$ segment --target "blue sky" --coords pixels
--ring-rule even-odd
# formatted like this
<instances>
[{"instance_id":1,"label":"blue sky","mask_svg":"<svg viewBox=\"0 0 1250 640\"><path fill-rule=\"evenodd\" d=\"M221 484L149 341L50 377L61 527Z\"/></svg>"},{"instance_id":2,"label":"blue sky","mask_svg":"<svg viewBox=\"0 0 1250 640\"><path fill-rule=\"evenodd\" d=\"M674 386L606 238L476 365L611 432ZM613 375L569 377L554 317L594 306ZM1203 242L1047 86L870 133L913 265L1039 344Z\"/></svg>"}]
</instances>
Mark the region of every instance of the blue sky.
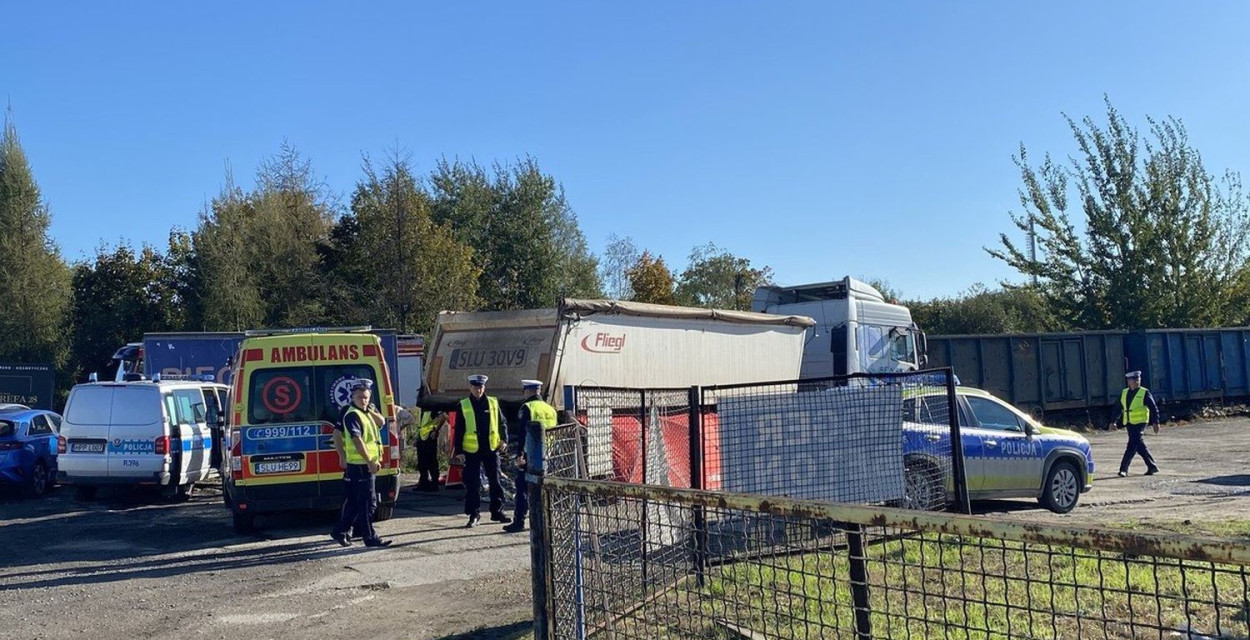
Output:
<instances>
[{"instance_id":1,"label":"blue sky","mask_svg":"<svg viewBox=\"0 0 1250 640\"><path fill-rule=\"evenodd\" d=\"M610 233L631 237L680 269L692 247L710 241L772 269L780 283L810 282L851 274L884 278L909 297L943 296L1015 276L981 249L1010 228L1008 212L1018 209L1018 172L1011 159L1023 142L1036 158L1046 151L1064 158L1075 148L1061 114L1102 117L1104 92L1123 115L1144 128L1146 115L1181 117L1210 169L1246 171L1250 134L1248 4L1231 2L865 3L701 2L561 3L414 2L7 3L0 47L0 98L6 99L53 215L52 235L68 259L83 259L103 241L164 244L171 226L193 227L204 202L220 190L228 164L246 187L260 161L287 140L309 157L334 190L346 194L359 177L362 153L380 156L399 144L423 172L442 156L489 162L531 155L563 184L593 251L601 251Z\"/></svg>"}]
</instances>

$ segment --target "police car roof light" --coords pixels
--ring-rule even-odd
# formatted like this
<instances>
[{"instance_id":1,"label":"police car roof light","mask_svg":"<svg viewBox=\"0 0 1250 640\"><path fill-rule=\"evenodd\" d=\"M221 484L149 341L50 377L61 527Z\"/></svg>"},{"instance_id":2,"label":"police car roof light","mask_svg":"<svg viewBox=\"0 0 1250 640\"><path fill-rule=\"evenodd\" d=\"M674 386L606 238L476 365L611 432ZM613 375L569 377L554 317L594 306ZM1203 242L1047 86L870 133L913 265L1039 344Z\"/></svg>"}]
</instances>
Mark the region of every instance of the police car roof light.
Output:
<instances>
[{"instance_id":1,"label":"police car roof light","mask_svg":"<svg viewBox=\"0 0 1250 640\"><path fill-rule=\"evenodd\" d=\"M97 372L93 372L89 374L89 376L88 381L92 383L98 382L99 381L99 377Z\"/></svg>"},{"instance_id":2,"label":"police car roof light","mask_svg":"<svg viewBox=\"0 0 1250 640\"><path fill-rule=\"evenodd\" d=\"M370 325L364 325L360 326L336 327L316 327L281 329L270 329L248 330L243 333L247 337L256 337L286 335L313 334L328 333L362 333L372 331L373 327Z\"/></svg>"}]
</instances>

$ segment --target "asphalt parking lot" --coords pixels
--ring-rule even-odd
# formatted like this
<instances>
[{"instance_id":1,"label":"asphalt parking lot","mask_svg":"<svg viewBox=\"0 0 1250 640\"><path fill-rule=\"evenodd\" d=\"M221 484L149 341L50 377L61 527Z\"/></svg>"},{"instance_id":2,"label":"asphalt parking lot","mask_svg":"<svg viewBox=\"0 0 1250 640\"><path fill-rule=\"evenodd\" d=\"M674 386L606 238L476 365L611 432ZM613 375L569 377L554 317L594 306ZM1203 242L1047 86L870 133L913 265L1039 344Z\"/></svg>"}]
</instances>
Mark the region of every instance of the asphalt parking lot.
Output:
<instances>
[{"instance_id":1,"label":"asphalt parking lot","mask_svg":"<svg viewBox=\"0 0 1250 640\"><path fill-rule=\"evenodd\" d=\"M496 524L465 531L456 489L435 495L403 493L394 518L378 527L395 545L384 550L342 549L328 539L332 514L291 514L262 520L256 536L235 535L216 487L205 486L187 503L166 503L153 494L102 492L99 501L79 504L68 490L58 488L41 501L0 498L0 536L5 550L0 559L0 638L131 640L137 638L351 638L356 639L509 638L521 633L530 617L528 534L505 535ZM1123 431L1091 433L1097 471L1093 489L1070 515L1056 515L1040 509L1034 501L998 501L979 504L975 512L989 516L1110 525L1129 522L1250 519L1250 419L1233 419L1166 428L1147 437L1163 472L1147 478L1139 461L1128 479L1115 477L1125 438ZM486 633L462 635L485 627Z\"/></svg>"}]
</instances>

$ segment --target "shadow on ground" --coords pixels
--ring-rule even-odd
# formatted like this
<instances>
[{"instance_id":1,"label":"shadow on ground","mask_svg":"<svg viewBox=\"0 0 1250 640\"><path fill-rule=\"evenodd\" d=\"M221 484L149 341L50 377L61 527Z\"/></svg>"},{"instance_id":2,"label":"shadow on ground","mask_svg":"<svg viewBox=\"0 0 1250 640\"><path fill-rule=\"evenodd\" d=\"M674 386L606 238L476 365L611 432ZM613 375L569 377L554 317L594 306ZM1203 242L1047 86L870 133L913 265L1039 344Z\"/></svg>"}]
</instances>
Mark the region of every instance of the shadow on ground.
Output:
<instances>
[{"instance_id":1,"label":"shadow on ground","mask_svg":"<svg viewBox=\"0 0 1250 640\"><path fill-rule=\"evenodd\" d=\"M443 637L438 640L519 640L533 638L533 621L525 621L497 627L483 628L461 634Z\"/></svg>"}]
</instances>

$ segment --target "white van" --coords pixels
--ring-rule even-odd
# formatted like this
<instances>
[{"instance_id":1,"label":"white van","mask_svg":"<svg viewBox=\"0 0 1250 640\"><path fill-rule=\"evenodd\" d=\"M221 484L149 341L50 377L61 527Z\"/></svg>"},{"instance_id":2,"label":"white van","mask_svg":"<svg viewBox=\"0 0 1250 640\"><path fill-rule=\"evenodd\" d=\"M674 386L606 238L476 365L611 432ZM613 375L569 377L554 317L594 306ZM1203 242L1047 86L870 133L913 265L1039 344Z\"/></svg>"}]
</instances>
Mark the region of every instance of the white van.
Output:
<instances>
[{"instance_id":1,"label":"white van","mask_svg":"<svg viewBox=\"0 0 1250 640\"><path fill-rule=\"evenodd\" d=\"M70 393L58 442L58 482L75 487L79 499L92 499L100 485L159 485L169 497L189 498L196 482L204 481L219 462L220 441L228 390L226 386L207 382L156 380L150 381L88 383L75 386Z\"/></svg>"}]
</instances>

